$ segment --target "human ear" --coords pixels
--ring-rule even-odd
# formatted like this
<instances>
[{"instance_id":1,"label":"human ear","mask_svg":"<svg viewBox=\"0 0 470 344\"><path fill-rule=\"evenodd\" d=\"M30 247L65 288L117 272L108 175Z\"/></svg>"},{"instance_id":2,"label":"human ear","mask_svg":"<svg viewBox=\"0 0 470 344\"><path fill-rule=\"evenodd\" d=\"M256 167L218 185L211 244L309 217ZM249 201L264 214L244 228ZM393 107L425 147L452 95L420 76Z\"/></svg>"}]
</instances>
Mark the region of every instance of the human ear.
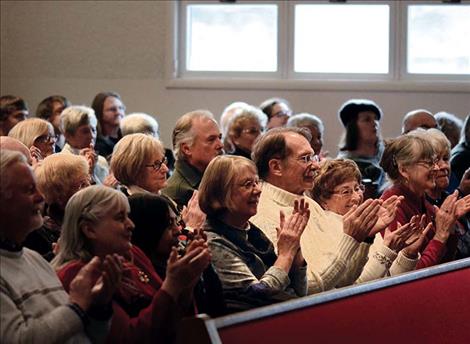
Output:
<instances>
[{"instance_id":1,"label":"human ear","mask_svg":"<svg viewBox=\"0 0 470 344\"><path fill-rule=\"evenodd\" d=\"M399 165L398 168L399 175L406 181L404 182L408 182L409 178L409 174L408 170L405 166L401 165Z\"/></svg>"},{"instance_id":2,"label":"human ear","mask_svg":"<svg viewBox=\"0 0 470 344\"><path fill-rule=\"evenodd\" d=\"M281 160L279 159L271 159L270 161L269 159L268 165L270 173L276 176L282 176L282 167Z\"/></svg>"},{"instance_id":3,"label":"human ear","mask_svg":"<svg viewBox=\"0 0 470 344\"><path fill-rule=\"evenodd\" d=\"M81 230L85 236L86 237L89 239L95 239L96 237L96 231L93 226L89 223L85 223L81 226Z\"/></svg>"},{"instance_id":4,"label":"human ear","mask_svg":"<svg viewBox=\"0 0 470 344\"><path fill-rule=\"evenodd\" d=\"M191 156L191 150L190 146L186 143L182 143L181 146L181 150L185 156Z\"/></svg>"}]
</instances>

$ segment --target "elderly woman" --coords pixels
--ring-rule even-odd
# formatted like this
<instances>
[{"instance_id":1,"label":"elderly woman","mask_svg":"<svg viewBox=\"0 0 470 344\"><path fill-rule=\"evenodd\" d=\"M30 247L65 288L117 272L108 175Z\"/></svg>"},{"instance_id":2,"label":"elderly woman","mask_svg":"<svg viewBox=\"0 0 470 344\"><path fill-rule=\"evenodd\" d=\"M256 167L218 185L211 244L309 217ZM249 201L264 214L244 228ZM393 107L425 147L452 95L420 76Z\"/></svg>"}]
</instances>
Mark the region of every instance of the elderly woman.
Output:
<instances>
[{"instance_id":1,"label":"elderly woman","mask_svg":"<svg viewBox=\"0 0 470 344\"><path fill-rule=\"evenodd\" d=\"M19 140L29 148L33 157L39 161L55 152L55 148L56 136L52 124L45 120L37 118L31 118L20 122L12 128L8 135L9 136Z\"/></svg>"},{"instance_id":2,"label":"elderly woman","mask_svg":"<svg viewBox=\"0 0 470 344\"><path fill-rule=\"evenodd\" d=\"M224 138L224 148L227 153L242 156L251 159L251 153L252 147L256 139L264 130L267 120L265 115L258 109L252 106L248 105L243 108L234 115L232 117L228 124L226 136Z\"/></svg>"},{"instance_id":3,"label":"elderly woman","mask_svg":"<svg viewBox=\"0 0 470 344\"><path fill-rule=\"evenodd\" d=\"M40 253L46 260L50 260L54 257L53 250L53 246L57 241L60 235L60 230L66 205L71 196L81 189L90 185L90 180L87 161L84 157L68 154L58 153L45 158L35 169L35 173L37 180L37 187L45 199L46 204L44 225L40 228L30 233L26 239L25 246Z\"/></svg>"},{"instance_id":4,"label":"elderly woman","mask_svg":"<svg viewBox=\"0 0 470 344\"><path fill-rule=\"evenodd\" d=\"M192 239L204 237L197 232L194 236L185 229L183 229L180 221L178 221L178 212L173 204L164 197L149 193L138 193L129 197L129 202L131 210L129 217L134 222L135 226L132 237L132 243L140 248L151 259L154 269L163 280L166 276L167 262L173 246L177 246L180 252L184 252L188 244ZM197 284L194 291L194 298L199 312L208 314L213 317L225 314L225 304L223 298L221 285L213 268L210 265L204 272L201 279Z\"/></svg>"},{"instance_id":5,"label":"elderly woman","mask_svg":"<svg viewBox=\"0 0 470 344\"><path fill-rule=\"evenodd\" d=\"M160 195L160 190L166 186L168 169L166 165L167 160L164 154L164 148L160 141L153 137L143 134L131 134L122 138L115 147L111 162L111 170L115 177L123 186L122 191L128 196L138 193L151 193ZM187 225L193 228L199 228L203 223L205 218L204 214L200 211L197 200L197 193L196 191L188 204L187 208L183 208L182 215L183 219Z\"/></svg>"},{"instance_id":6,"label":"elderly woman","mask_svg":"<svg viewBox=\"0 0 470 344\"><path fill-rule=\"evenodd\" d=\"M175 248L170 255L165 279L163 282L154 270L150 261L140 249L131 244L131 236L134 225L128 216L129 204L126 197L120 192L111 188L102 186L91 186L76 193L70 200L66 207L65 218L56 258L52 262L53 266L59 270L58 274L65 288L69 289L69 284L79 270L83 266L94 256L102 257L106 255L115 254L125 257L122 280L112 298L112 305L114 310L108 342L169 342L175 333L179 318L190 306L192 289L210 260L210 254L203 240L194 240L188 248L184 257L179 257Z\"/></svg>"},{"instance_id":7,"label":"elderly woman","mask_svg":"<svg viewBox=\"0 0 470 344\"><path fill-rule=\"evenodd\" d=\"M259 105L260 109L265 113L268 118L268 122L266 127L267 131L273 128L281 127L285 126L289 118L292 114L292 110L290 104L286 99L274 97L266 100Z\"/></svg>"},{"instance_id":8,"label":"elderly woman","mask_svg":"<svg viewBox=\"0 0 470 344\"><path fill-rule=\"evenodd\" d=\"M441 132L445 134L451 145L451 149L455 147L459 143L460 139L460 134L463 127L463 121L459 118L453 114L443 111L442 111L435 114L434 116Z\"/></svg>"},{"instance_id":9,"label":"elderly woman","mask_svg":"<svg viewBox=\"0 0 470 344\"><path fill-rule=\"evenodd\" d=\"M401 200L394 196L384 203L380 211L379 222L369 236L367 243L363 243L361 248L348 263L347 274L355 274L362 269L362 260L366 257L360 257L363 251L369 252L369 258L360 275L354 283L358 283L382 277L390 274L393 275L414 269L418 260L418 250L424 238L419 227L414 229L411 225L405 225L399 230L392 232L386 229L383 241L380 235L374 235L379 231L385 229L395 216L396 207ZM342 218L353 208L362 204L364 187L361 183L361 174L356 164L352 160L342 159L327 160L322 165L315 178L311 197L322 206L331 224L330 229L325 235L329 237L331 247L335 247L340 240L343 233L338 229L342 227L333 225L337 220L343 222ZM406 246L406 242L410 243L410 236L414 244ZM374 242L372 251L370 244Z\"/></svg>"},{"instance_id":10,"label":"elderly woman","mask_svg":"<svg viewBox=\"0 0 470 344\"><path fill-rule=\"evenodd\" d=\"M461 134L460 143L456 146L454 148L451 153L451 159L450 161L452 170L458 180L461 180L463 176L468 170L470 167L470 113L466 118L462 130ZM467 180L469 175L467 173Z\"/></svg>"},{"instance_id":11,"label":"elderly woman","mask_svg":"<svg viewBox=\"0 0 470 344\"><path fill-rule=\"evenodd\" d=\"M312 114L306 113L301 113L290 117L286 125L287 127L291 127L306 128L310 131L312 139L310 140L310 144L316 155L317 154L320 160L323 160L327 153L322 151L323 144L324 126L322 120L317 116Z\"/></svg>"},{"instance_id":12,"label":"elderly woman","mask_svg":"<svg viewBox=\"0 0 470 344\"><path fill-rule=\"evenodd\" d=\"M204 227L212 255L212 261L221 281L228 311L234 312L272 303L294 297L307 295L306 265L300 247L300 237L307 223L310 213L308 207L303 201L297 203L292 216L285 220L282 212L276 256L274 246L261 230L248 221L256 214L258 202L261 191L256 167L252 161L239 156L220 156L213 159L206 170L199 188L199 201L202 209L208 216Z\"/></svg>"},{"instance_id":13,"label":"elderly woman","mask_svg":"<svg viewBox=\"0 0 470 344\"><path fill-rule=\"evenodd\" d=\"M61 127L66 139L66 143L61 152L77 155L84 155L88 162L90 169L90 174L94 183L103 184L109 173L109 166L106 160L101 156L97 155L94 146L96 138L96 129L97 121L93 109L85 106L70 106L63 111L61 115Z\"/></svg>"},{"instance_id":14,"label":"elderly woman","mask_svg":"<svg viewBox=\"0 0 470 344\"><path fill-rule=\"evenodd\" d=\"M94 97L91 108L92 107L98 120L96 144L96 149L98 153L106 158L112 154L115 144L119 141L122 136L120 129L120 122L124 117L126 108L121 99L120 95L114 92L101 92Z\"/></svg>"},{"instance_id":15,"label":"elderly woman","mask_svg":"<svg viewBox=\"0 0 470 344\"><path fill-rule=\"evenodd\" d=\"M128 115L121 120L120 125L121 132L123 136L136 133L141 133L150 135L158 139L159 137L158 130L159 132L159 125L155 118L145 113L133 113Z\"/></svg>"},{"instance_id":16,"label":"elderly woman","mask_svg":"<svg viewBox=\"0 0 470 344\"><path fill-rule=\"evenodd\" d=\"M433 188L426 190L426 201L437 206L441 206L444 201L449 195L447 191L451 177L450 158L450 153L451 145L448 139L440 130L432 128L428 130L417 130L410 133L410 135L418 136L428 140L432 144L437 157L438 170L435 177L435 183ZM470 231L468 219L462 217L458 222L456 228L456 234L458 238L457 251L456 258L463 258L470 255ZM464 175L459 186L459 193L465 195L470 193L470 184L467 176Z\"/></svg>"},{"instance_id":17,"label":"elderly woman","mask_svg":"<svg viewBox=\"0 0 470 344\"><path fill-rule=\"evenodd\" d=\"M379 196L385 183L385 176L383 170L379 164L383 147L380 131L379 122L383 116L382 111L376 103L370 100L364 99L351 99L344 103L339 110L339 117L345 129L340 148L338 158L343 158L350 159L356 162L361 172L363 184L366 186L365 194L365 198L375 198Z\"/></svg>"},{"instance_id":18,"label":"elderly woman","mask_svg":"<svg viewBox=\"0 0 470 344\"><path fill-rule=\"evenodd\" d=\"M438 169L438 161L432 145L428 140L411 134L407 134L391 140L386 145L382 159L381 165L393 184L385 190L381 198L385 200L394 195L404 196L404 200L399 205L395 221L391 225L394 230L398 223L404 224L410 221L414 215L426 215L428 222L434 219L435 229L428 232L428 239L417 268L428 267L453 258L456 244L455 236L451 235L456 220L470 209L465 199L457 201L457 192L446 198L440 208L434 207L425 200L425 191L435 187L435 180Z\"/></svg>"}]
</instances>

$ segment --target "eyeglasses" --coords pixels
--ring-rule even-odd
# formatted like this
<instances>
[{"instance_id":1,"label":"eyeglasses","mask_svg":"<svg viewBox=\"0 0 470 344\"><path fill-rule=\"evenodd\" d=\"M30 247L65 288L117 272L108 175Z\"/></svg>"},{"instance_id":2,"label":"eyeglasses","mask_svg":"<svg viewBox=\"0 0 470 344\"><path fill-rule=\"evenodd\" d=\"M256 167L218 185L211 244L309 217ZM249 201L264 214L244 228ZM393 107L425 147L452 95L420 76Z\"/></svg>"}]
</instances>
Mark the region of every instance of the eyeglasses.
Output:
<instances>
[{"instance_id":1,"label":"eyeglasses","mask_svg":"<svg viewBox=\"0 0 470 344\"><path fill-rule=\"evenodd\" d=\"M347 197L351 197L353 194L354 193L361 194L365 191L365 187L363 184L359 184L353 188L344 188L338 191L333 192L333 193L345 198Z\"/></svg>"},{"instance_id":2,"label":"eyeglasses","mask_svg":"<svg viewBox=\"0 0 470 344\"><path fill-rule=\"evenodd\" d=\"M40 143L51 143L56 142L57 138L58 137L54 136L47 134L49 135L42 135L36 138L35 141L35 142Z\"/></svg>"},{"instance_id":3,"label":"eyeglasses","mask_svg":"<svg viewBox=\"0 0 470 344\"><path fill-rule=\"evenodd\" d=\"M152 164L145 165L145 167L150 167L154 169L154 171L156 171L160 170L161 166L164 164L166 165L168 161L166 157L165 157L160 161L156 161Z\"/></svg>"},{"instance_id":4,"label":"eyeglasses","mask_svg":"<svg viewBox=\"0 0 470 344\"><path fill-rule=\"evenodd\" d=\"M291 116L291 112L281 111L274 113L271 117L271 118L274 117L289 117Z\"/></svg>"},{"instance_id":5,"label":"eyeglasses","mask_svg":"<svg viewBox=\"0 0 470 344\"><path fill-rule=\"evenodd\" d=\"M313 154L308 154L310 155L305 155L298 158L297 159L302 162L306 164L314 162L317 162L317 164L320 160L318 156L319 155Z\"/></svg>"},{"instance_id":6,"label":"eyeglasses","mask_svg":"<svg viewBox=\"0 0 470 344\"><path fill-rule=\"evenodd\" d=\"M418 164L420 164L430 169L432 169L436 164L437 166L439 162L439 158L435 158L432 160L419 160L415 163Z\"/></svg>"},{"instance_id":7,"label":"eyeglasses","mask_svg":"<svg viewBox=\"0 0 470 344\"><path fill-rule=\"evenodd\" d=\"M254 128L254 127L252 128L247 128L242 130L242 132L247 134L254 135L258 135L262 133L262 130L258 128Z\"/></svg>"},{"instance_id":8,"label":"eyeglasses","mask_svg":"<svg viewBox=\"0 0 470 344\"><path fill-rule=\"evenodd\" d=\"M239 186L243 187L245 190L250 191L254 189L254 188L260 184L260 180L258 179L252 179L248 180L244 183L243 184L239 184Z\"/></svg>"}]
</instances>

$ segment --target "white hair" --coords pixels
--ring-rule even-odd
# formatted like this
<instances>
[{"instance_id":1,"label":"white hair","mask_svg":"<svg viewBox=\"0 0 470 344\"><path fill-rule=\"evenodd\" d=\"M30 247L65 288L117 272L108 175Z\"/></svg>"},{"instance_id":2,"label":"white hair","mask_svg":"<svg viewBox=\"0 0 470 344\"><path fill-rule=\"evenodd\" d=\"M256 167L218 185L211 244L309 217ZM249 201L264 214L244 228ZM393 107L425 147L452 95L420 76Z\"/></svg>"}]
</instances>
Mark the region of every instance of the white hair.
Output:
<instances>
[{"instance_id":1,"label":"white hair","mask_svg":"<svg viewBox=\"0 0 470 344\"><path fill-rule=\"evenodd\" d=\"M123 118L120 123L120 127L122 135L124 136L137 133L149 134L153 136L158 139L159 137L158 131L159 129L159 125L155 118L145 113L131 113Z\"/></svg>"},{"instance_id":2,"label":"white hair","mask_svg":"<svg viewBox=\"0 0 470 344\"><path fill-rule=\"evenodd\" d=\"M60 128L63 133L75 134L76 130L81 126L87 124L91 126L96 129L97 123L97 119L94 111L92 108L85 106L79 106L75 105L67 108L63 110L60 116Z\"/></svg>"}]
</instances>

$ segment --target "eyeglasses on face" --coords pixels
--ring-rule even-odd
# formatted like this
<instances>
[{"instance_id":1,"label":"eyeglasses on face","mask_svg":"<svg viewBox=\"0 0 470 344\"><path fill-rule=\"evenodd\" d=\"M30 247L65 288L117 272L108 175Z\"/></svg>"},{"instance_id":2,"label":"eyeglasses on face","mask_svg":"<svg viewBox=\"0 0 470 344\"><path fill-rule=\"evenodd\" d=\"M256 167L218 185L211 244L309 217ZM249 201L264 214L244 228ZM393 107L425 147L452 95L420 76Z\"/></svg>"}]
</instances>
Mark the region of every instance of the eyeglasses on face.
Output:
<instances>
[{"instance_id":1,"label":"eyeglasses on face","mask_svg":"<svg viewBox=\"0 0 470 344\"><path fill-rule=\"evenodd\" d=\"M435 166L438 165L440 159L439 158L435 158L431 160L418 160L416 163L428 168L431 169Z\"/></svg>"},{"instance_id":2,"label":"eyeglasses on face","mask_svg":"<svg viewBox=\"0 0 470 344\"><path fill-rule=\"evenodd\" d=\"M262 133L262 130L259 128L251 127L253 128L247 128L242 130L242 132L247 134L254 135L258 135Z\"/></svg>"},{"instance_id":3,"label":"eyeglasses on face","mask_svg":"<svg viewBox=\"0 0 470 344\"><path fill-rule=\"evenodd\" d=\"M260 184L260 180L258 179L251 179L247 180L243 183L238 185L244 188L245 190L250 191L252 190Z\"/></svg>"},{"instance_id":4,"label":"eyeglasses on face","mask_svg":"<svg viewBox=\"0 0 470 344\"><path fill-rule=\"evenodd\" d=\"M51 135L47 134L49 135L42 135L36 138L35 141L37 143L51 143L56 142L57 138L55 135Z\"/></svg>"},{"instance_id":5,"label":"eyeglasses on face","mask_svg":"<svg viewBox=\"0 0 470 344\"><path fill-rule=\"evenodd\" d=\"M342 197L350 197L354 194L352 193L360 194L364 193L365 189L365 187L363 184L359 184L353 188L347 187L344 188L334 192L333 193L338 195Z\"/></svg>"},{"instance_id":6,"label":"eyeglasses on face","mask_svg":"<svg viewBox=\"0 0 470 344\"><path fill-rule=\"evenodd\" d=\"M154 171L159 171L163 164L165 164L166 165L168 161L166 157L165 157L160 161L156 161L152 164L145 165L145 167L150 167L154 169Z\"/></svg>"},{"instance_id":7,"label":"eyeglasses on face","mask_svg":"<svg viewBox=\"0 0 470 344\"><path fill-rule=\"evenodd\" d=\"M320 160L318 156L319 155L313 154L307 154L309 155L305 155L298 158L298 160L306 164L314 162L317 162L317 164Z\"/></svg>"}]
</instances>

